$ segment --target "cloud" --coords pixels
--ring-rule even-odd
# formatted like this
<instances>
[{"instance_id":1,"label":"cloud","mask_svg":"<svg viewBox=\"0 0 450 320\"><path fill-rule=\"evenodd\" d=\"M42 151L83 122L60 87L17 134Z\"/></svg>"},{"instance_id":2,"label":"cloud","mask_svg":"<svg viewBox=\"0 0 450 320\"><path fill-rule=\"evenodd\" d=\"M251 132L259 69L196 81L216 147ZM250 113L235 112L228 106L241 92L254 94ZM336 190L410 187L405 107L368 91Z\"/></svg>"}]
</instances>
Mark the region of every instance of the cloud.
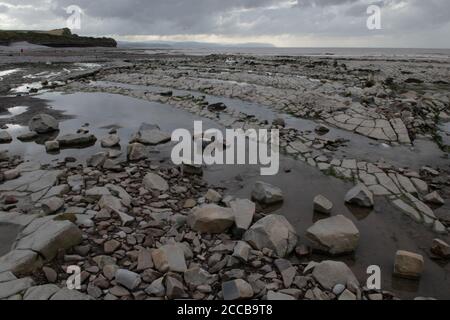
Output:
<instances>
[{"instance_id":1,"label":"cloud","mask_svg":"<svg viewBox=\"0 0 450 320\"><path fill-rule=\"evenodd\" d=\"M444 0L291 0L127 0L0 0L0 28L15 29L46 29L64 27L68 15L65 9L70 5L78 5L83 11L82 20L82 29L74 32L87 35L108 35L124 39L204 39L211 41L259 42L263 39L281 46L338 46L342 45L363 46L450 47L450 1ZM382 7L382 30L367 30L366 23L368 16L366 12L367 7L373 3Z\"/></svg>"}]
</instances>

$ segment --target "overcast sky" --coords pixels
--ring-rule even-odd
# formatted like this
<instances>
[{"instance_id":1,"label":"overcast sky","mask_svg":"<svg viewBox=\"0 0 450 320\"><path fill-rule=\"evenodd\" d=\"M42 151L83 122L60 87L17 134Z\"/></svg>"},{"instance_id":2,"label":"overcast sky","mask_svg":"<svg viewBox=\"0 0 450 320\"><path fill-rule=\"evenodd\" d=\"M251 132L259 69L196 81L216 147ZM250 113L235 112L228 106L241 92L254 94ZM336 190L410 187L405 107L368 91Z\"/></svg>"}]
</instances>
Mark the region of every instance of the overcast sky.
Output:
<instances>
[{"instance_id":1,"label":"overcast sky","mask_svg":"<svg viewBox=\"0 0 450 320\"><path fill-rule=\"evenodd\" d=\"M65 27L68 15L65 9L71 5L76 5L83 10L81 17L81 30L72 30L81 35L112 36L119 40L174 40L231 43L246 43L250 42L267 43L287 47L339 47L343 46L364 47L415 47L450 48L450 0L242 0L0 0L0 29L48 29ZM367 9L370 4L377 4L381 9L381 30L369 30L366 23L368 18Z\"/></svg>"}]
</instances>

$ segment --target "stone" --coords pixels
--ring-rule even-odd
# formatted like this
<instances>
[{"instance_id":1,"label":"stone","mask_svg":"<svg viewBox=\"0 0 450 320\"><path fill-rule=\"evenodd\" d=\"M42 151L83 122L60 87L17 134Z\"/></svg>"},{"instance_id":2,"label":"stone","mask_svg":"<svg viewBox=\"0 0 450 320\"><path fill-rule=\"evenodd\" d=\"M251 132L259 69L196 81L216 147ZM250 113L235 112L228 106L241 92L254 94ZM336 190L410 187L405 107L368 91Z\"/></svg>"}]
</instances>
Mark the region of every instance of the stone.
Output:
<instances>
[{"instance_id":1,"label":"stone","mask_svg":"<svg viewBox=\"0 0 450 320\"><path fill-rule=\"evenodd\" d=\"M416 279L420 278L423 272L424 268L424 261L423 256L418 254L406 251L400 250L396 254L394 268L394 275L402 278L411 279Z\"/></svg>"},{"instance_id":2,"label":"stone","mask_svg":"<svg viewBox=\"0 0 450 320\"><path fill-rule=\"evenodd\" d=\"M147 269L153 268L154 264L153 263L151 251L143 248L144 249L139 250L138 259L137 271L143 271Z\"/></svg>"},{"instance_id":3,"label":"stone","mask_svg":"<svg viewBox=\"0 0 450 320\"><path fill-rule=\"evenodd\" d=\"M14 281L12 280L17 280L16 276L11 272L9 271L5 272L1 272L0 275L0 283L5 282Z\"/></svg>"},{"instance_id":4,"label":"stone","mask_svg":"<svg viewBox=\"0 0 450 320\"><path fill-rule=\"evenodd\" d=\"M194 208L191 213L188 217L187 222L192 229L199 232L204 233L208 233L213 234L218 233L222 233L229 229L233 225L235 220L233 212L231 209L218 206L214 204L210 204L199 207Z\"/></svg>"},{"instance_id":5,"label":"stone","mask_svg":"<svg viewBox=\"0 0 450 320\"><path fill-rule=\"evenodd\" d=\"M46 285L37 286L29 288L25 293L24 297L23 298L24 300L39 301L43 301L48 300L56 293L61 289L57 286L53 284L44 284Z\"/></svg>"},{"instance_id":6,"label":"stone","mask_svg":"<svg viewBox=\"0 0 450 320\"><path fill-rule=\"evenodd\" d=\"M256 209L255 203L247 199L237 199L230 202L230 206L233 212L235 220L235 224L238 229L244 231L248 230L252 223L253 219Z\"/></svg>"},{"instance_id":7,"label":"stone","mask_svg":"<svg viewBox=\"0 0 450 320\"><path fill-rule=\"evenodd\" d=\"M211 203L219 203L221 201L222 197L218 192L212 189L209 189L205 196L206 199Z\"/></svg>"},{"instance_id":8,"label":"stone","mask_svg":"<svg viewBox=\"0 0 450 320\"><path fill-rule=\"evenodd\" d=\"M179 272L186 272L187 268L185 257L185 254L181 246L175 245L165 245L158 249L152 251L152 258L156 269L164 273L168 271Z\"/></svg>"},{"instance_id":9,"label":"stone","mask_svg":"<svg viewBox=\"0 0 450 320\"><path fill-rule=\"evenodd\" d=\"M58 276L57 272L53 269L49 267L43 267L42 270L43 271L46 278L49 283L55 283L57 280Z\"/></svg>"},{"instance_id":10,"label":"stone","mask_svg":"<svg viewBox=\"0 0 450 320\"><path fill-rule=\"evenodd\" d=\"M339 284L335 285L333 289L333 293L337 296L338 296L345 291L346 287L346 286L342 284Z\"/></svg>"},{"instance_id":11,"label":"stone","mask_svg":"<svg viewBox=\"0 0 450 320\"><path fill-rule=\"evenodd\" d=\"M256 201L263 204L268 205L279 203L283 201L283 194L280 188L276 187L264 182L257 182L254 187L253 191L252 192L252 198Z\"/></svg>"},{"instance_id":12,"label":"stone","mask_svg":"<svg viewBox=\"0 0 450 320\"><path fill-rule=\"evenodd\" d=\"M113 240L109 240L104 243L104 251L106 254L110 254L113 253L120 248L121 244L119 241L112 239Z\"/></svg>"},{"instance_id":13,"label":"stone","mask_svg":"<svg viewBox=\"0 0 450 320\"><path fill-rule=\"evenodd\" d=\"M361 207L372 208L374 205L373 195L371 191L364 185L363 184L359 184L356 186L348 192L345 198L345 202L351 204L356 205Z\"/></svg>"},{"instance_id":14,"label":"stone","mask_svg":"<svg viewBox=\"0 0 450 320\"><path fill-rule=\"evenodd\" d=\"M56 152L60 150L60 146L58 141L46 141L45 143L45 147L47 152Z\"/></svg>"},{"instance_id":15,"label":"stone","mask_svg":"<svg viewBox=\"0 0 450 320\"><path fill-rule=\"evenodd\" d=\"M131 142L133 143L137 142L146 145L156 145L168 142L171 140L171 135L162 131L158 126L154 125L147 124L143 123L138 132L132 137Z\"/></svg>"},{"instance_id":16,"label":"stone","mask_svg":"<svg viewBox=\"0 0 450 320\"><path fill-rule=\"evenodd\" d=\"M250 299L253 297L254 293L253 289L251 285L245 281L241 279L234 280L222 283L222 289L223 299L227 301Z\"/></svg>"},{"instance_id":17,"label":"stone","mask_svg":"<svg viewBox=\"0 0 450 320\"><path fill-rule=\"evenodd\" d=\"M116 272L115 278L117 283L123 286L132 291L134 290L140 285L141 281L140 275L138 274L125 269L118 269Z\"/></svg>"},{"instance_id":18,"label":"stone","mask_svg":"<svg viewBox=\"0 0 450 320\"><path fill-rule=\"evenodd\" d=\"M25 291L34 285L34 281L30 278L21 278L23 279L19 279L6 282L0 283L0 299L4 299L23 292Z\"/></svg>"},{"instance_id":19,"label":"stone","mask_svg":"<svg viewBox=\"0 0 450 320\"><path fill-rule=\"evenodd\" d=\"M10 271L16 274L20 274L29 273L34 271L42 266L42 260L35 251L29 250L14 250L0 257L0 273Z\"/></svg>"},{"instance_id":20,"label":"stone","mask_svg":"<svg viewBox=\"0 0 450 320\"><path fill-rule=\"evenodd\" d=\"M50 300L63 301L81 301L92 300L93 298L76 290L71 290L67 288L62 288L64 289L61 289L55 294L50 298Z\"/></svg>"},{"instance_id":21,"label":"stone","mask_svg":"<svg viewBox=\"0 0 450 320\"><path fill-rule=\"evenodd\" d=\"M237 258L242 261L247 262L251 249L250 245L249 245L244 241L237 241L237 242L234 248L232 256Z\"/></svg>"},{"instance_id":22,"label":"stone","mask_svg":"<svg viewBox=\"0 0 450 320\"><path fill-rule=\"evenodd\" d=\"M265 248L272 250L280 257L282 258L290 254L295 248L298 240L295 230L285 217L280 215L268 215L255 223L251 227L244 235L243 240L247 241L250 245L256 249L261 250Z\"/></svg>"},{"instance_id":23,"label":"stone","mask_svg":"<svg viewBox=\"0 0 450 320\"><path fill-rule=\"evenodd\" d=\"M185 292L183 284L180 281L173 277L167 276L165 280L166 294L167 298L170 299L179 299L186 298L187 296L186 292Z\"/></svg>"},{"instance_id":24,"label":"stone","mask_svg":"<svg viewBox=\"0 0 450 320\"><path fill-rule=\"evenodd\" d=\"M129 144L127 148L127 157L129 161L138 161L147 158L147 155L146 150L144 145L139 143L131 143L133 144Z\"/></svg>"},{"instance_id":25,"label":"stone","mask_svg":"<svg viewBox=\"0 0 450 320\"><path fill-rule=\"evenodd\" d=\"M99 152L89 157L86 161L86 163L88 167L101 168L105 162L107 158L107 154L104 152Z\"/></svg>"},{"instance_id":26,"label":"stone","mask_svg":"<svg viewBox=\"0 0 450 320\"><path fill-rule=\"evenodd\" d=\"M316 125L315 132L316 132L320 134L325 134L329 132L330 130L327 126L323 125L318 125L317 127Z\"/></svg>"},{"instance_id":27,"label":"stone","mask_svg":"<svg viewBox=\"0 0 450 320\"><path fill-rule=\"evenodd\" d=\"M443 241L439 239L434 239L433 242L432 249L431 247L431 252L435 255L442 258L446 259L450 258L450 245Z\"/></svg>"},{"instance_id":28,"label":"stone","mask_svg":"<svg viewBox=\"0 0 450 320\"><path fill-rule=\"evenodd\" d=\"M10 134L6 131L2 131L4 130L0 131L0 144L4 144L12 142L12 138Z\"/></svg>"},{"instance_id":29,"label":"stone","mask_svg":"<svg viewBox=\"0 0 450 320\"><path fill-rule=\"evenodd\" d=\"M33 131L39 133L39 134L51 132L59 130L59 124L57 120L53 117L49 115L45 114L39 114L32 117L29 123L29 127L30 131Z\"/></svg>"},{"instance_id":30,"label":"stone","mask_svg":"<svg viewBox=\"0 0 450 320\"><path fill-rule=\"evenodd\" d=\"M23 250L27 249L37 252L47 260L51 260L60 251L58 250L68 249L80 243L82 239L82 233L71 221L58 221L50 220L39 227L32 233L20 239L16 245L16 249Z\"/></svg>"},{"instance_id":31,"label":"stone","mask_svg":"<svg viewBox=\"0 0 450 320\"><path fill-rule=\"evenodd\" d=\"M292 266L292 265L288 260L282 259L278 259L274 261L274 262L280 273L282 277L285 288L289 288L292 284L297 273L297 272L296 268Z\"/></svg>"},{"instance_id":32,"label":"stone","mask_svg":"<svg viewBox=\"0 0 450 320\"><path fill-rule=\"evenodd\" d=\"M167 191L169 189L169 185L165 179L158 175L153 173L149 173L144 177L143 182L143 184L146 189L150 191L153 190L157 190L163 192Z\"/></svg>"},{"instance_id":33,"label":"stone","mask_svg":"<svg viewBox=\"0 0 450 320\"><path fill-rule=\"evenodd\" d=\"M109 134L101 139L101 146L104 148L111 148L116 146L120 144L120 137L116 134Z\"/></svg>"},{"instance_id":34,"label":"stone","mask_svg":"<svg viewBox=\"0 0 450 320\"><path fill-rule=\"evenodd\" d=\"M436 205L441 206L445 204L445 202L438 192L437 193L436 191L429 194L424 197L424 201L428 203Z\"/></svg>"},{"instance_id":35,"label":"stone","mask_svg":"<svg viewBox=\"0 0 450 320\"><path fill-rule=\"evenodd\" d=\"M31 141L37 138L38 137L38 133L33 131L29 131L31 132L24 133L17 136L17 139L24 142Z\"/></svg>"},{"instance_id":36,"label":"stone","mask_svg":"<svg viewBox=\"0 0 450 320\"><path fill-rule=\"evenodd\" d=\"M94 145L97 140L97 139L94 135L90 134L76 133L78 134L69 134L58 137L57 140L59 143L61 148L72 147L84 147Z\"/></svg>"},{"instance_id":37,"label":"stone","mask_svg":"<svg viewBox=\"0 0 450 320\"><path fill-rule=\"evenodd\" d=\"M45 215L50 215L55 213L63 207L65 202L62 198L56 197L50 197L52 198L45 199L41 201L42 209Z\"/></svg>"},{"instance_id":38,"label":"stone","mask_svg":"<svg viewBox=\"0 0 450 320\"><path fill-rule=\"evenodd\" d=\"M152 282L145 290L146 293L151 296L162 297L164 297L166 294L166 290L164 284L164 278L162 277Z\"/></svg>"},{"instance_id":39,"label":"stone","mask_svg":"<svg viewBox=\"0 0 450 320\"><path fill-rule=\"evenodd\" d=\"M214 276L209 273L205 270L199 267L194 267L189 269L184 272L184 279L186 284L190 287L195 289L197 287L201 285L210 285L214 283L217 279L217 276Z\"/></svg>"},{"instance_id":40,"label":"stone","mask_svg":"<svg viewBox=\"0 0 450 320\"><path fill-rule=\"evenodd\" d=\"M344 285L348 287L353 286L359 287L359 283L354 274L345 263L337 261L323 261L315 266L312 275L324 289L331 291L336 285L340 284Z\"/></svg>"},{"instance_id":41,"label":"stone","mask_svg":"<svg viewBox=\"0 0 450 320\"><path fill-rule=\"evenodd\" d=\"M272 121L272 125L282 127L284 128L286 125L286 123L284 119L282 118L277 118Z\"/></svg>"},{"instance_id":42,"label":"stone","mask_svg":"<svg viewBox=\"0 0 450 320\"><path fill-rule=\"evenodd\" d=\"M311 240L313 244L318 250L327 252L332 255L337 255L354 252L358 246L360 235L359 231L351 220L341 215L331 217L317 222L307 230L307 238Z\"/></svg>"},{"instance_id":43,"label":"stone","mask_svg":"<svg viewBox=\"0 0 450 320\"><path fill-rule=\"evenodd\" d=\"M314 198L314 211L319 212L317 213L327 214L327 215L331 214L331 211L333 207L333 203L327 199L327 198L322 195L319 195Z\"/></svg>"},{"instance_id":44,"label":"stone","mask_svg":"<svg viewBox=\"0 0 450 320\"><path fill-rule=\"evenodd\" d=\"M3 172L3 176L5 180L13 180L19 177L21 173L20 172L19 170L15 169L10 169L12 170L7 170Z\"/></svg>"},{"instance_id":45,"label":"stone","mask_svg":"<svg viewBox=\"0 0 450 320\"><path fill-rule=\"evenodd\" d=\"M282 300L280 301L285 301L296 300L293 296L286 294L278 292L275 292L271 290L267 292L267 300L271 301Z\"/></svg>"},{"instance_id":46,"label":"stone","mask_svg":"<svg viewBox=\"0 0 450 320\"><path fill-rule=\"evenodd\" d=\"M357 300L357 299L356 295L347 289L345 289L340 295L338 299L338 300L343 301L353 301Z\"/></svg>"}]
</instances>

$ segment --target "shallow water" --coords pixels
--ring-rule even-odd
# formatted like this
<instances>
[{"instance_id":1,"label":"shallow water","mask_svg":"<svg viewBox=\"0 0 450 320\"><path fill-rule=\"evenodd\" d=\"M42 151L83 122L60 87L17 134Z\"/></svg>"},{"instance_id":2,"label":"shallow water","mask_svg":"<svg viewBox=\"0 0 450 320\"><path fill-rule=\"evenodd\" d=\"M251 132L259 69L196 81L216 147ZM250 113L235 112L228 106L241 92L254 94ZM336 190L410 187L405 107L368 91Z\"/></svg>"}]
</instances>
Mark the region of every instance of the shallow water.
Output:
<instances>
[{"instance_id":1,"label":"shallow water","mask_svg":"<svg viewBox=\"0 0 450 320\"><path fill-rule=\"evenodd\" d=\"M4 115L0 115L0 119L7 119L21 114L27 111L28 109L28 107L22 106L17 106L15 107L7 108L8 114Z\"/></svg>"},{"instance_id":2,"label":"shallow water","mask_svg":"<svg viewBox=\"0 0 450 320\"><path fill-rule=\"evenodd\" d=\"M361 233L360 245L354 255L338 258L348 263L362 283L368 276L364 273L369 265L377 265L381 266L383 289L392 290L403 298L413 298L417 296L432 296L438 298L450 298L450 267L441 265L427 258L427 250L435 236L432 232L406 218L383 199L377 199L374 211L362 211L347 207L343 200L346 193L353 185L335 178L323 175L320 171L301 162L282 156L280 174L270 177L260 177L258 166L212 166L205 169L204 179L214 186L227 188L226 194L249 199L254 181L263 180L280 187L285 192L285 203L273 212L285 215L294 226L303 241L306 229L323 217L313 213L313 198L318 194L322 194L334 202L333 215L342 214L354 221ZM110 127L117 127L121 138L121 144L124 151L131 135L137 131L142 122L157 124L165 131L170 133L173 129L184 128L192 130L194 120L203 120L204 128L224 129L212 121L195 116L171 106L118 95L102 93L79 93L73 94L45 93L38 97L48 100L52 107L74 117L60 123L60 134L73 133L85 123L90 123L89 130L99 138L108 133ZM9 149L11 154L19 154L28 159L48 162L59 161L71 155L81 161L102 149L99 141L93 146L82 150L72 149L63 150L57 155L46 154L44 145L35 142L23 143L15 139L10 145L0 147ZM392 278L392 272L395 253L398 249L409 250L423 254L426 260L426 270L421 281L411 281ZM172 144L169 143L152 149L156 152L152 156L155 160L168 162ZM15 137L28 129L21 126L12 126L7 130ZM11 243L10 237L2 242L1 250L5 250ZM329 257L315 256L316 260L329 259Z\"/></svg>"}]
</instances>

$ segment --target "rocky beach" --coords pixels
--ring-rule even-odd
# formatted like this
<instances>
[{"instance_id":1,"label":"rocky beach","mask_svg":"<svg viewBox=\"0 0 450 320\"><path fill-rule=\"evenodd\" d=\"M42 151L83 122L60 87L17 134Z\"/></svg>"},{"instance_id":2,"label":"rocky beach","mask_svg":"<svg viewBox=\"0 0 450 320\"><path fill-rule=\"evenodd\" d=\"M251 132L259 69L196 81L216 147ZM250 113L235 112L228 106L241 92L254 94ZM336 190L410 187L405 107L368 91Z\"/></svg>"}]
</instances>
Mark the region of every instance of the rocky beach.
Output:
<instances>
[{"instance_id":1,"label":"rocky beach","mask_svg":"<svg viewBox=\"0 0 450 320\"><path fill-rule=\"evenodd\" d=\"M422 55L321 54L193 53L167 49L156 50L121 48L30 48L21 53L7 46L0 50L0 300L162 300L183 299L206 300L404 300L450 299L450 160L450 54ZM280 171L275 176L260 176L260 165L175 165L171 160L171 133L179 127L193 131L194 121L202 121L205 128L231 129L279 129ZM67 287L74 265L80 269L80 287L73 291ZM379 270L380 289L372 286L370 270Z\"/></svg>"}]
</instances>

